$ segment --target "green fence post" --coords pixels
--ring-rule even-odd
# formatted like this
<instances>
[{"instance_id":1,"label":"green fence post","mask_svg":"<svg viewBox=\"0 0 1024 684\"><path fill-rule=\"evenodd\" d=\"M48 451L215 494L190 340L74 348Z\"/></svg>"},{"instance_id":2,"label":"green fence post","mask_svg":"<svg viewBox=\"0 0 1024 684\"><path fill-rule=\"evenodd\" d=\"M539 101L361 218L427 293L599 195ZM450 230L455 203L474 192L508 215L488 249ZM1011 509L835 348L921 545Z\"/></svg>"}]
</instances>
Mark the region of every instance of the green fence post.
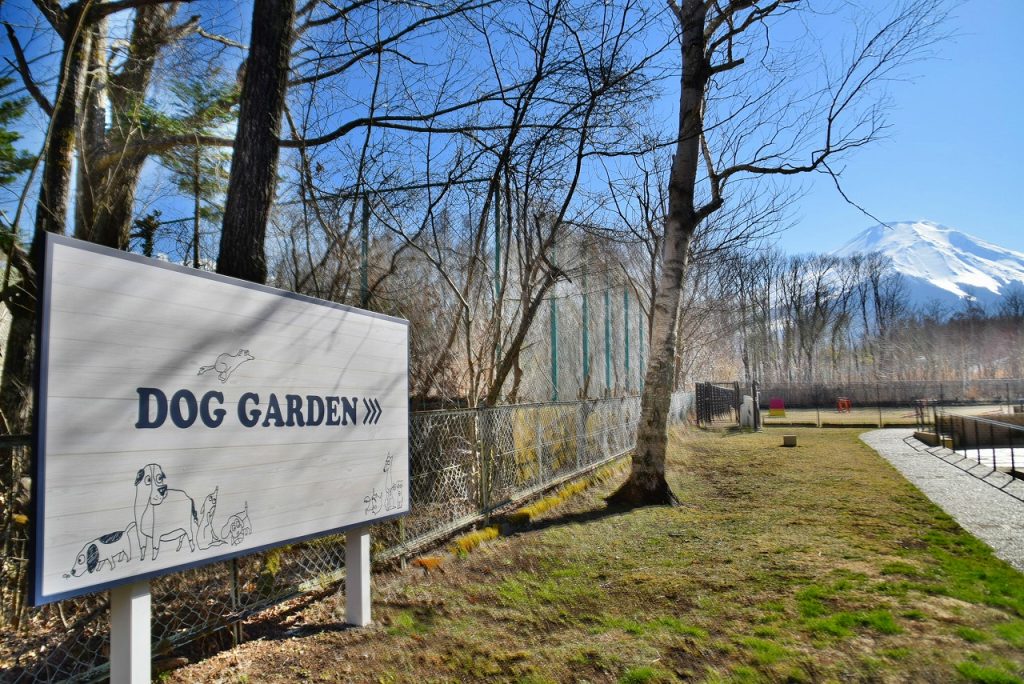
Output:
<instances>
[{"instance_id":1,"label":"green fence post","mask_svg":"<svg viewBox=\"0 0 1024 684\"><path fill-rule=\"evenodd\" d=\"M631 389L630 354L629 315L629 290L627 284L624 288L623 294L624 312L624 363L625 385L625 390L628 395Z\"/></svg>"},{"instance_id":2,"label":"green fence post","mask_svg":"<svg viewBox=\"0 0 1024 684\"><path fill-rule=\"evenodd\" d=\"M611 391L612 387L611 380L611 327L610 304L610 285L606 285L604 296L605 322L605 396L611 396Z\"/></svg>"},{"instance_id":3,"label":"green fence post","mask_svg":"<svg viewBox=\"0 0 1024 684\"><path fill-rule=\"evenodd\" d=\"M586 264L586 255L584 255L583 278L582 317L582 345L583 387L587 393L580 398L586 399L589 392L590 364L589 349L589 299Z\"/></svg>"}]
</instances>

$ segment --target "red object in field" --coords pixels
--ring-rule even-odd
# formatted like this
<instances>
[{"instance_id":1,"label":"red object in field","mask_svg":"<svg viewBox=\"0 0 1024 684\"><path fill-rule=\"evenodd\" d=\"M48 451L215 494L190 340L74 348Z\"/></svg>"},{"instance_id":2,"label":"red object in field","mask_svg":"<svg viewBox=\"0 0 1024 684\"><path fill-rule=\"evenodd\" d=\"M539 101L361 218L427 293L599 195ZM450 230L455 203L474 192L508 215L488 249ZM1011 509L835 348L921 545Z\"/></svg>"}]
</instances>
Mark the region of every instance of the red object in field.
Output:
<instances>
[{"instance_id":1,"label":"red object in field","mask_svg":"<svg viewBox=\"0 0 1024 684\"><path fill-rule=\"evenodd\" d=\"M769 416L785 416L785 408L783 399L779 397L774 397L769 399Z\"/></svg>"},{"instance_id":2,"label":"red object in field","mask_svg":"<svg viewBox=\"0 0 1024 684\"><path fill-rule=\"evenodd\" d=\"M850 412L852 409L852 405L851 400L845 397L837 397L837 412Z\"/></svg>"}]
</instances>

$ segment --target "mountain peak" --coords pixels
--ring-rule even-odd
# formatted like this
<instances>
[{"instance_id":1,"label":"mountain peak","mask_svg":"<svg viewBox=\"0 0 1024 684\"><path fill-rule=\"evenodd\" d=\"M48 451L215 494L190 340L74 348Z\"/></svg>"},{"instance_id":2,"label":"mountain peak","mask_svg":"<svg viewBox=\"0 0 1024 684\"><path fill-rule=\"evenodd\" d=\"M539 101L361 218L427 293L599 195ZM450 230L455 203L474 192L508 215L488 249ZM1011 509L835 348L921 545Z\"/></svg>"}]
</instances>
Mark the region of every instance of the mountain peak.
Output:
<instances>
[{"instance_id":1,"label":"mountain peak","mask_svg":"<svg viewBox=\"0 0 1024 684\"><path fill-rule=\"evenodd\" d=\"M839 256L847 256L857 253L879 252L890 258L896 271L903 274L920 299L974 298L988 300L998 297L1006 286L1013 282L1024 283L1024 254L985 241L966 233L929 220L902 221L876 225L864 230L833 253Z\"/></svg>"}]
</instances>

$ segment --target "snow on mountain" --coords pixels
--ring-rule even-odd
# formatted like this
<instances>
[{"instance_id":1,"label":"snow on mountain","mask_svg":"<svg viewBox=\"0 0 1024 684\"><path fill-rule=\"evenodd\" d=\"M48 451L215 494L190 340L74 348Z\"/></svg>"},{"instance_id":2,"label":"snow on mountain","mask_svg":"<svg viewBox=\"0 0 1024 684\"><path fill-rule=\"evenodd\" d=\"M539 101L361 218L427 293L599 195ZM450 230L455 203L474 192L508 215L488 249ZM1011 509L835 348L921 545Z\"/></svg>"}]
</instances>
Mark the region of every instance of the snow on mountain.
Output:
<instances>
[{"instance_id":1,"label":"snow on mountain","mask_svg":"<svg viewBox=\"0 0 1024 684\"><path fill-rule=\"evenodd\" d=\"M879 225L866 229L833 254L840 256L877 251L889 257L895 269L905 276L912 300L919 305L934 299L948 303L967 298L974 298L984 304L998 299L1007 285L1016 282L1024 284L1024 253L997 246L958 230L923 220Z\"/></svg>"}]
</instances>

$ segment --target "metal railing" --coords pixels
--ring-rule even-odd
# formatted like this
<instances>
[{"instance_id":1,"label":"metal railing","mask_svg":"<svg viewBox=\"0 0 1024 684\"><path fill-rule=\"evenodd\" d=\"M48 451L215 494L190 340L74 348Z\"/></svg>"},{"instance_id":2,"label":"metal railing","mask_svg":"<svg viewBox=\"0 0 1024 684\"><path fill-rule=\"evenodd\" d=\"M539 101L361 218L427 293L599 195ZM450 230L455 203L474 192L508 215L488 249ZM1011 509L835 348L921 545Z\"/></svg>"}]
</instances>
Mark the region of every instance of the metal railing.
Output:
<instances>
[{"instance_id":1,"label":"metal railing","mask_svg":"<svg viewBox=\"0 0 1024 684\"><path fill-rule=\"evenodd\" d=\"M1024 478L1024 473L1017 469L1016 452L1024 449L1024 425L1001 421L983 417L965 415L938 407L932 406L932 426L940 445L948 443L951 449L958 453L962 453L964 458L973 458L979 465L991 463L991 470L1001 470L1016 478Z\"/></svg>"},{"instance_id":2,"label":"metal railing","mask_svg":"<svg viewBox=\"0 0 1024 684\"><path fill-rule=\"evenodd\" d=\"M481 521L495 512L628 453L633 448L640 411L639 397L413 413L410 425L410 514L396 521L375 525L371 532L375 560L400 558ZM162 577L150 582L153 599L153 654L158 660L198 637L225 647L243 638L240 620L303 592L327 587L344 576L344 537L326 537ZM5 553L0 559L4 574L0 681L11 682L95 681L107 675L109 612L107 594L97 594L27 610L22 607L27 553L27 526L5 513ZM693 404L693 392L673 394L670 423L684 421ZM0 445L13 450L13 468L27 474L30 453L26 446ZM14 492L3 492L11 502Z\"/></svg>"}]
</instances>

